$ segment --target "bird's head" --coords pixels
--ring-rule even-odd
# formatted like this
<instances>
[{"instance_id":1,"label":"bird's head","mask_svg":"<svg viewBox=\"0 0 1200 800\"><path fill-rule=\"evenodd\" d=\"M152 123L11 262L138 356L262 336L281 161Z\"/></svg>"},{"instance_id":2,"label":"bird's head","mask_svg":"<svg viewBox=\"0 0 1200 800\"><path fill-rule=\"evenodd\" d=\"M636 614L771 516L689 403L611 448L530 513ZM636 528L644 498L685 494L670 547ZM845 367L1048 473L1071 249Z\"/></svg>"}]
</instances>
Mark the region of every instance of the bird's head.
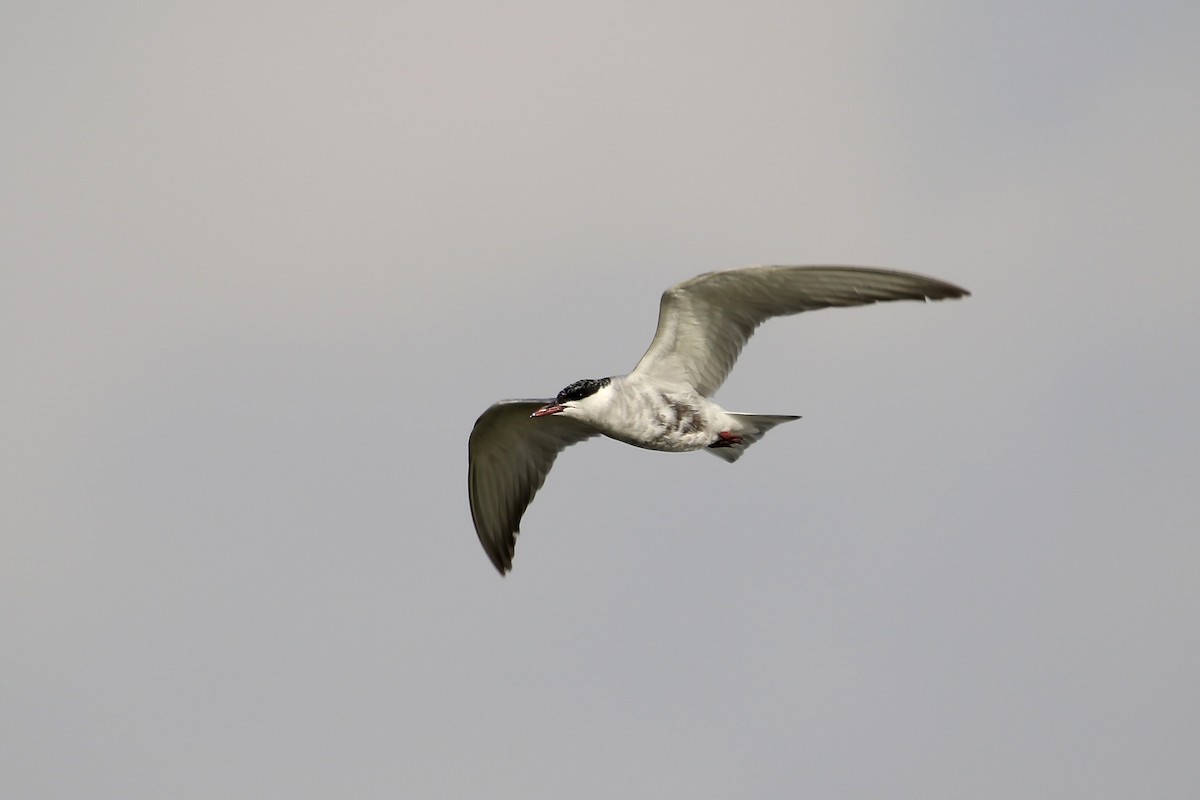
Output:
<instances>
[{"instance_id":1,"label":"bird's head","mask_svg":"<svg viewBox=\"0 0 1200 800\"><path fill-rule=\"evenodd\" d=\"M578 411L580 402L595 395L598 391L610 384L611 379L606 377L599 379L583 379L570 384L558 393L554 401L543 406L532 413L530 417L539 417L560 414L571 416Z\"/></svg>"}]
</instances>

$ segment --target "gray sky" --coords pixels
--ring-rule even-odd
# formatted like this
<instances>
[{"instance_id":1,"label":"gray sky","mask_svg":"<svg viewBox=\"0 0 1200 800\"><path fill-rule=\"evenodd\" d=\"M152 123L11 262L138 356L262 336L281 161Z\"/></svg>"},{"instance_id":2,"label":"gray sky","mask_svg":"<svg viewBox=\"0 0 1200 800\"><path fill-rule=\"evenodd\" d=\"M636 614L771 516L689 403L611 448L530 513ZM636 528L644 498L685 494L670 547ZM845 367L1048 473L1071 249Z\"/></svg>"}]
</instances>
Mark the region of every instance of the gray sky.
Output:
<instances>
[{"instance_id":1,"label":"gray sky","mask_svg":"<svg viewBox=\"0 0 1200 800\"><path fill-rule=\"evenodd\" d=\"M1200 6L1193 2L824 3L239 3L21 3L1 11L0 362L4 368L0 454L0 795L24 798L628 797L1193 798L1200 794L1200 542L1200 322L1200 147ZM805 415L770 435L737 464L592 442L566 452L525 519L513 575L498 578L472 532L465 492L466 438L475 419L494 399L551 394L572 380L628 371L651 339L660 291L701 271L759 263L849 263L912 269L970 287L966 302L827 311L767 324L717 398L733 410Z\"/></svg>"}]
</instances>

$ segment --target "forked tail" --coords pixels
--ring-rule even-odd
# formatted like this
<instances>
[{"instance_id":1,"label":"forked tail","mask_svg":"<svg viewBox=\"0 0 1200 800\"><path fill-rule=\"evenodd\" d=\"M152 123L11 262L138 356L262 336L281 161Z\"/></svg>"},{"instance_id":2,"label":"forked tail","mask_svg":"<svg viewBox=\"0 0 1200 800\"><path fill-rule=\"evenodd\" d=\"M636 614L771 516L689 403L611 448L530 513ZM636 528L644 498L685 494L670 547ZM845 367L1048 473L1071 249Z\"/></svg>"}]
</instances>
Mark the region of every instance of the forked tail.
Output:
<instances>
[{"instance_id":1,"label":"forked tail","mask_svg":"<svg viewBox=\"0 0 1200 800\"><path fill-rule=\"evenodd\" d=\"M709 452L731 463L739 459L744 451L777 425L801 418L795 415L765 415L728 412L730 416L735 418L737 425L730 433L742 441L735 443L727 443L719 442L706 448Z\"/></svg>"}]
</instances>

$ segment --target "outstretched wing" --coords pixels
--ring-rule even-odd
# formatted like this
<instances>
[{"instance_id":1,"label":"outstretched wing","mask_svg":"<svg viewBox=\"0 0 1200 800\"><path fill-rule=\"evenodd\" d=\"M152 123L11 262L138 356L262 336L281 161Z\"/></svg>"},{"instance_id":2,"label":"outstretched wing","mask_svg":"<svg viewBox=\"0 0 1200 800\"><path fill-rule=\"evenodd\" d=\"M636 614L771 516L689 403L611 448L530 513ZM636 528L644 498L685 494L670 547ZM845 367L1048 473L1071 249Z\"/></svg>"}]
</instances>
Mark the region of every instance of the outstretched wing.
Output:
<instances>
[{"instance_id":1,"label":"outstretched wing","mask_svg":"<svg viewBox=\"0 0 1200 800\"><path fill-rule=\"evenodd\" d=\"M855 306L895 300L937 300L967 296L970 292L949 283L909 273L858 267L816 266L759 266L703 274L668 289L662 296L657 330L653 342L630 375L666 382L686 383L704 395L711 395L725 381L741 350L758 325L772 317L838 306Z\"/></svg>"},{"instance_id":2,"label":"outstretched wing","mask_svg":"<svg viewBox=\"0 0 1200 800\"><path fill-rule=\"evenodd\" d=\"M485 551L502 575L511 569L519 523L526 509L542 485L559 452L571 445L596 435L595 431L577 421L556 415L530 419L531 413L552 400L507 400L494 404L478 418L469 440L468 492L474 526Z\"/></svg>"}]
</instances>

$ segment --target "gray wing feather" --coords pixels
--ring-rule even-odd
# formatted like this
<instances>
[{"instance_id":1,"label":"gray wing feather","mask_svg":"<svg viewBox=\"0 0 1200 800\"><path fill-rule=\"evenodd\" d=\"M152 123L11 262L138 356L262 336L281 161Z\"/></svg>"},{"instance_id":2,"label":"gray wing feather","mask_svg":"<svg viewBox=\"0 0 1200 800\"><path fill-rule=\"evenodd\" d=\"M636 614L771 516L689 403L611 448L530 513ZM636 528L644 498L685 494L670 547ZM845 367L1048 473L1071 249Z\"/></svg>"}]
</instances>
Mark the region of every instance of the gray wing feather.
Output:
<instances>
[{"instance_id":1,"label":"gray wing feather","mask_svg":"<svg viewBox=\"0 0 1200 800\"><path fill-rule=\"evenodd\" d=\"M910 273L859 267L815 266L761 266L702 274L668 289L662 296L657 330L651 345L630 375L690 385L703 395L711 395L725 381L743 347L759 324L772 317L838 306L855 306L895 300L937 300L967 296L970 292L946 282Z\"/></svg>"},{"instance_id":2,"label":"gray wing feather","mask_svg":"<svg viewBox=\"0 0 1200 800\"><path fill-rule=\"evenodd\" d=\"M558 416L545 416L530 420L530 414L551 400L507 400L494 404L478 418L469 440L468 488L471 512L475 528L485 552L502 575L511 569L520 520L548 474L558 453L569 446L596 435L595 431L576 421Z\"/></svg>"}]
</instances>

